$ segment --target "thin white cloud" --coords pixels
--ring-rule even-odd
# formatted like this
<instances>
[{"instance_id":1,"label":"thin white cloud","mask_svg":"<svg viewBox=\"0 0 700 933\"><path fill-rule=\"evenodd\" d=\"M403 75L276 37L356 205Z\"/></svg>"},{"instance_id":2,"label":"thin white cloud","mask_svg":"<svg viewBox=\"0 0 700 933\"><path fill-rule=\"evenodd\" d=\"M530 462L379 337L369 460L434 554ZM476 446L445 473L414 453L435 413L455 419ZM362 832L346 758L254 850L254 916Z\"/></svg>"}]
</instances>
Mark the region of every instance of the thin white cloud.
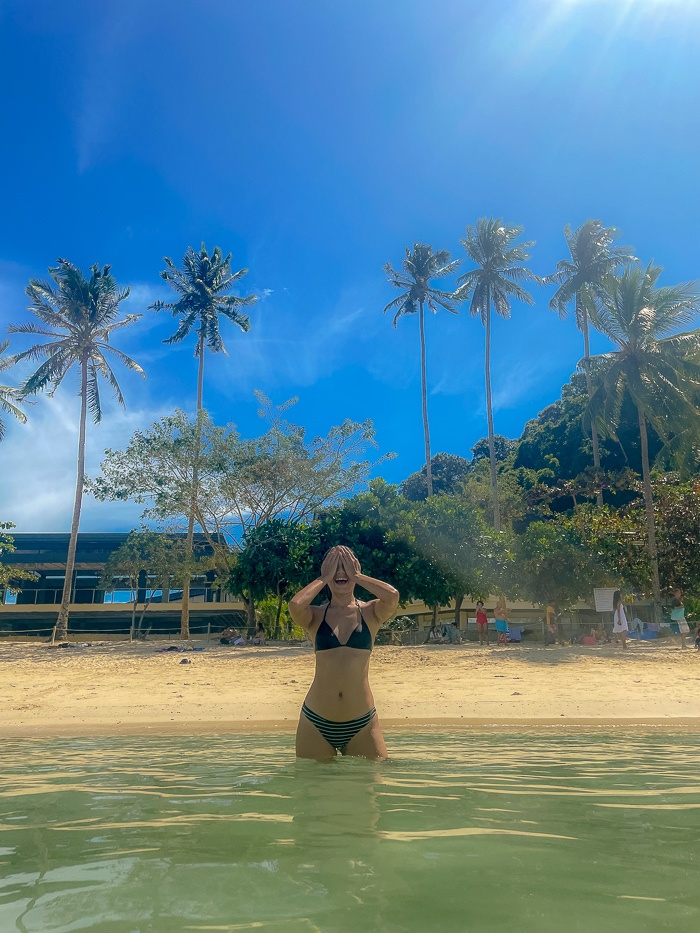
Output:
<instances>
[{"instance_id":1,"label":"thin white cloud","mask_svg":"<svg viewBox=\"0 0 700 933\"><path fill-rule=\"evenodd\" d=\"M83 86L78 112L75 119L78 171L82 173L92 167L107 150L117 128L119 115L125 99L128 82L134 78L128 52L129 45L135 40L144 11L137 4L121 3L103 9L98 28L91 34L86 36L84 47L86 51Z\"/></svg>"},{"instance_id":2,"label":"thin white cloud","mask_svg":"<svg viewBox=\"0 0 700 933\"><path fill-rule=\"evenodd\" d=\"M34 404L27 406L28 422L23 426L13 420L6 419L6 435L0 446L0 520L14 522L19 532L64 532L70 529L76 476L79 400L68 392L67 387L54 398L39 396ZM99 425L88 424L86 455L86 472L94 477L98 472L105 447L124 447L135 430L146 427L172 409L169 405L160 410L136 409L126 411L107 401L103 422ZM128 530L138 525L142 507L129 503L99 503L87 495L84 500L81 522L81 530L105 531L115 529Z\"/></svg>"}]
</instances>

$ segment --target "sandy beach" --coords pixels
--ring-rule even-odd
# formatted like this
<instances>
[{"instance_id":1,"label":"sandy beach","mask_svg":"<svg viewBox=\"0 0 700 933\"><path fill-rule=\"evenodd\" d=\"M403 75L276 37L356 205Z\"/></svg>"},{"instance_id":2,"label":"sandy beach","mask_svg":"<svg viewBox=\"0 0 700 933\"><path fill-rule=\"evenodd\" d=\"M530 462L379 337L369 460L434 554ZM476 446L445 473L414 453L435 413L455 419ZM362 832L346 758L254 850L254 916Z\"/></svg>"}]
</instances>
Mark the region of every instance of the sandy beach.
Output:
<instances>
[{"instance_id":1,"label":"sandy beach","mask_svg":"<svg viewBox=\"0 0 700 933\"><path fill-rule=\"evenodd\" d=\"M293 729L313 672L313 651L304 647L233 648L210 644L204 651L157 653L158 644L105 644L64 649L25 643L0 644L0 700L3 712L0 736L72 735L162 732L241 731L248 729ZM481 648L476 646L377 647L372 660L371 680L380 717L386 728L426 726L591 725L616 723L700 727L700 652L671 645L633 645L625 652L609 646L599 648L518 646Z\"/></svg>"}]
</instances>

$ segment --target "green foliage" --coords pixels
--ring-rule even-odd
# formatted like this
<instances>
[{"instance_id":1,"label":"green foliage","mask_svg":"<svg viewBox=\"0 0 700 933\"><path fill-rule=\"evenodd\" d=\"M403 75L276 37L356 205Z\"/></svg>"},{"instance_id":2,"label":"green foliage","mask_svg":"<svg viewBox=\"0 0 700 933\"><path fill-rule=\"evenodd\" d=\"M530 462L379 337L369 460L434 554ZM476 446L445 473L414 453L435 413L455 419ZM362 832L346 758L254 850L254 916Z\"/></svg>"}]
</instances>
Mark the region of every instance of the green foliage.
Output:
<instances>
[{"instance_id":1,"label":"green foliage","mask_svg":"<svg viewBox=\"0 0 700 933\"><path fill-rule=\"evenodd\" d=\"M8 329L10 333L37 335L50 338L48 342L37 344L11 358L14 363L25 359L33 361L46 356L46 361L26 380L21 391L24 396L48 389L52 395L75 364L84 364L88 406L96 423L101 420L102 412L98 377L106 378L118 403L124 407L124 400L115 375L108 361L111 354L130 370L144 376L142 368L132 359L110 344L114 332L139 320L141 315L130 314L118 322L119 305L129 294L129 288L121 290L110 272L110 266L92 265L90 278L86 279L80 269L63 259L58 259L56 267L48 270L57 287L46 281L32 278L26 292L30 300L29 310L42 322L11 325Z\"/></svg>"},{"instance_id":2,"label":"green foliage","mask_svg":"<svg viewBox=\"0 0 700 933\"><path fill-rule=\"evenodd\" d=\"M656 285L662 269L649 264L646 268L629 267L618 277L613 278L593 318L596 327L619 348L601 357L607 365L595 376L593 394L585 416L588 421L595 421L602 435L617 439L625 398L629 397L634 406L652 426L661 439L680 453L700 439L700 330L678 334L673 332L692 323L700 304L700 298L694 283L662 287Z\"/></svg>"},{"instance_id":3,"label":"green foliage","mask_svg":"<svg viewBox=\"0 0 700 933\"><path fill-rule=\"evenodd\" d=\"M177 331L163 342L167 344L179 343L188 335L194 326L198 324L198 341L196 356L200 354L200 342L213 352L225 351L219 327L219 314L223 315L245 332L249 330L250 324L248 316L241 309L251 305L257 300L255 295L243 297L226 293L236 286L247 273L247 269L231 272L231 253L224 257L221 249L216 246L210 256L203 242L197 253L189 246L182 260L182 268L178 269L170 258L164 257L167 268L161 272L161 276L175 291L181 297L174 303L156 301L149 309L157 311L168 310L181 319Z\"/></svg>"},{"instance_id":4,"label":"green foliage","mask_svg":"<svg viewBox=\"0 0 700 933\"><path fill-rule=\"evenodd\" d=\"M540 279L523 264L530 258L528 249L534 245L534 241L519 243L515 242L522 234L524 227L504 223L501 218L480 218L474 226L466 227L466 237L460 240L467 254L477 267L458 278L454 299L458 301L469 300L469 311L474 316L479 316L485 325L492 306L502 318L510 318L511 300L515 299L529 305L534 305L534 299L521 283L526 282L541 284Z\"/></svg>"},{"instance_id":5,"label":"green foliage","mask_svg":"<svg viewBox=\"0 0 700 933\"><path fill-rule=\"evenodd\" d=\"M604 570L585 546L572 526L565 522L533 522L518 539L515 578L515 587L521 596L543 607L552 602L562 608L573 605L580 599L592 600L594 586L610 584Z\"/></svg>"},{"instance_id":6,"label":"green foliage","mask_svg":"<svg viewBox=\"0 0 700 933\"><path fill-rule=\"evenodd\" d=\"M280 519L271 519L250 530L243 539L243 548L232 569L227 583L228 589L237 594L251 594L257 602L271 594L281 601L292 591L299 589L312 578L313 570L311 559L311 538L309 530L305 525L289 523Z\"/></svg>"},{"instance_id":7,"label":"green foliage","mask_svg":"<svg viewBox=\"0 0 700 933\"><path fill-rule=\"evenodd\" d=\"M320 515L311 527L317 537L314 548L314 566L319 566L323 554L332 545L342 543L354 549L366 574L388 581L399 590L403 605L416 598L431 606L446 605L452 598L466 594L484 595L495 585L510 559L504 536L495 535L466 499L444 495L434 496L425 501L411 502L382 480L371 482L369 492L356 496L341 507Z\"/></svg>"},{"instance_id":8,"label":"green foliage","mask_svg":"<svg viewBox=\"0 0 700 933\"><path fill-rule=\"evenodd\" d=\"M586 548L611 576L635 592L648 595L652 591L649 561L646 546L646 525L644 501L639 498L623 509L584 507L568 520ZM700 484L697 480L685 483L673 482L673 475L654 483L654 512L661 584L668 592L677 586L690 594L700 594Z\"/></svg>"},{"instance_id":9,"label":"green foliage","mask_svg":"<svg viewBox=\"0 0 700 933\"><path fill-rule=\"evenodd\" d=\"M190 565L185 542L179 537L145 529L130 532L125 542L111 554L102 571L102 578L105 588L111 588L113 579L126 580L132 590L137 590L141 581L141 576L155 577L155 583L149 582L148 588L159 588L168 585L163 582L169 579L171 588L181 586L188 573L201 572L205 569L205 564L200 560Z\"/></svg>"},{"instance_id":10,"label":"green foliage","mask_svg":"<svg viewBox=\"0 0 700 933\"><path fill-rule=\"evenodd\" d=\"M402 293L385 306L384 311L396 310L392 323L395 328L401 316L413 314L419 311L422 305L426 305L435 314L439 307L456 314L455 304L452 293L436 288L431 281L453 275L459 265L459 260L450 261L450 253L443 249L434 251L431 245L415 243L412 250L407 247L402 265L402 272L396 271L389 262L383 267L389 282Z\"/></svg>"},{"instance_id":11,"label":"green foliage","mask_svg":"<svg viewBox=\"0 0 700 933\"><path fill-rule=\"evenodd\" d=\"M575 302L577 326L584 331L587 325L586 317L596 310L605 294L609 279L620 266L633 258L629 247L614 245L619 231L613 227L604 227L601 221L592 218L573 231L568 224L565 228L564 233L571 258L557 262L557 271L546 278L545 282L557 284L558 288L550 301L550 308L564 318L572 301Z\"/></svg>"},{"instance_id":12,"label":"green foliage","mask_svg":"<svg viewBox=\"0 0 700 933\"><path fill-rule=\"evenodd\" d=\"M563 499L557 503L557 494L549 500L554 511L568 510L572 504L570 497L577 484L563 488L567 483L581 479L578 496L595 498L598 486L602 486L606 503L618 506L625 505L633 498L622 485L611 479L633 468L640 475L642 470L638 415L629 398L623 402L616 438L600 439L601 474L598 478L592 474L591 444L583 429L583 417L588 404L585 375L578 371L562 389L561 398L543 410L537 417L526 424L518 444L513 465L515 469L540 470L545 463L552 472L554 481L550 485L556 494L557 487L561 488ZM653 429L649 433L650 456L655 459L663 446ZM606 364L596 360L591 369L593 378L604 378Z\"/></svg>"},{"instance_id":13,"label":"green foliage","mask_svg":"<svg viewBox=\"0 0 700 933\"><path fill-rule=\"evenodd\" d=\"M500 434L495 434L493 439L496 461L499 462L505 461L509 456L517 447L518 441L514 439L510 439ZM488 438L480 438L471 449L472 457L472 465L483 459L488 459L490 455Z\"/></svg>"},{"instance_id":14,"label":"green foliage","mask_svg":"<svg viewBox=\"0 0 700 933\"><path fill-rule=\"evenodd\" d=\"M266 638L273 640L294 641L304 641L308 637L302 628L296 625L289 614L286 602L280 604L275 597L271 596L259 601L256 606L256 616L263 624Z\"/></svg>"},{"instance_id":15,"label":"green foliage","mask_svg":"<svg viewBox=\"0 0 700 933\"><path fill-rule=\"evenodd\" d=\"M8 589L11 593L19 590L17 583L22 580L33 580L37 578L37 574L13 566L7 563L7 558L15 551L14 538L8 533L15 525L9 522L0 522L0 589Z\"/></svg>"},{"instance_id":16,"label":"green foliage","mask_svg":"<svg viewBox=\"0 0 700 933\"><path fill-rule=\"evenodd\" d=\"M132 594L132 631L140 635L145 615L152 602L156 589L167 590L188 585L191 573L208 571L211 562L207 559L198 559L189 553L186 542L180 537L145 529L130 532L125 542L111 554L102 571L103 586L107 589L112 589L115 580L127 582ZM142 602L142 608L137 622L137 605Z\"/></svg>"},{"instance_id":17,"label":"green foliage","mask_svg":"<svg viewBox=\"0 0 700 933\"><path fill-rule=\"evenodd\" d=\"M0 412L4 412L12 415L22 423L26 423L26 417L19 406L22 396L19 389L3 385L0 385ZM0 342L0 372L7 370L14 364L14 358L2 358L2 355L9 345L9 341ZM2 441L5 430L4 423L0 417L0 441Z\"/></svg>"},{"instance_id":18,"label":"green foliage","mask_svg":"<svg viewBox=\"0 0 700 933\"><path fill-rule=\"evenodd\" d=\"M464 480L468 474L471 467L470 461L459 456L445 453L439 453L431 458L431 469L434 494L444 493L450 495L458 493ZM428 496L426 465L421 470L411 475L400 484L399 489L400 494L412 501L426 500Z\"/></svg>"},{"instance_id":19,"label":"green foliage","mask_svg":"<svg viewBox=\"0 0 700 933\"><path fill-rule=\"evenodd\" d=\"M185 520L190 506L194 468L197 461L198 475L195 518L218 556L220 573L228 573L232 552L239 550L246 535L259 525L278 519L288 522L300 522L364 484L375 464L362 458L369 446L376 446L371 421L360 424L348 420L332 428L327 436L306 440L304 429L282 420L281 414L292 402L275 410L261 393L262 415L272 421L267 432L253 440L241 439L234 425L216 427L206 412L200 412L199 427L180 411L155 423L149 430L136 432L124 451L106 450L101 475L88 483L91 493L101 500L132 500L145 505L144 517L159 522Z\"/></svg>"}]
</instances>

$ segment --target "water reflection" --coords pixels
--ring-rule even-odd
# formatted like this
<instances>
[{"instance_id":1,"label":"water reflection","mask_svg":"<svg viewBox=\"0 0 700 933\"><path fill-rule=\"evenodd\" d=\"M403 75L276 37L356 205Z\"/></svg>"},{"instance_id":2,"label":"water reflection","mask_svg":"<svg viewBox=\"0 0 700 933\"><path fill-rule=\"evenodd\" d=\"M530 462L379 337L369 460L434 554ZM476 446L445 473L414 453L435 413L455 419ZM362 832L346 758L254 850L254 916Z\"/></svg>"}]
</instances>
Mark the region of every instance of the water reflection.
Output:
<instances>
[{"instance_id":1,"label":"water reflection","mask_svg":"<svg viewBox=\"0 0 700 933\"><path fill-rule=\"evenodd\" d=\"M554 735L507 736L462 734L393 737L394 759L381 763L342 758L326 764L292 759L289 736L98 740L4 743L0 788L0 930L39 933L88 930L98 933L177 933L182 930L276 928L288 930L520 930L563 929L576 916L579 930L695 930L700 920L700 902L690 869L700 855L695 780L700 762L700 739L694 736Z\"/></svg>"}]
</instances>

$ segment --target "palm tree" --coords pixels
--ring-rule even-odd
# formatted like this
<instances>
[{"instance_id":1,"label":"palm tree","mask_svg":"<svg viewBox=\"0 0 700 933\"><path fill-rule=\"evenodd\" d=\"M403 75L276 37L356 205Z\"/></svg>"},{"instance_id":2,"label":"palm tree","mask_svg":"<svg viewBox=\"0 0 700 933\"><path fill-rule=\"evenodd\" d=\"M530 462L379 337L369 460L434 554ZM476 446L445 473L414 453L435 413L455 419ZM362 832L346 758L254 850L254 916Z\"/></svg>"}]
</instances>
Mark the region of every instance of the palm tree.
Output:
<instances>
[{"instance_id":1,"label":"palm tree","mask_svg":"<svg viewBox=\"0 0 700 933\"><path fill-rule=\"evenodd\" d=\"M497 313L506 320L511 315L511 298L530 305L534 304L533 296L519 283L526 282L541 284L540 278L522 264L529 259L528 250L535 242L515 243L523 231L524 227L504 224L500 218L480 218L474 226L466 227L466 237L460 241L470 258L477 264L477 268L468 272L457 280L458 287L454 294L456 301L470 299L470 314L479 315L485 328L485 379L489 453L491 475L494 527L499 532L501 527L494 434L490 370L491 316L492 302Z\"/></svg>"},{"instance_id":2,"label":"palm tree","mask_svg":"<svg viewBox=\"0 0 700 933\"><path fill-rule=\"evenodd\" d=\"M412 250L406 248L406 256L402 263L403 272L398 272L388 262L383 267L389 282L403 292L384 308L384 312L396 308L392 324L395 328L400 317L418 312L421 360L422 409L425 444L427 488L429 498L433 493L427 399L426 353L425 338L424 311L425 305L435 314L439 306L454 314L458 313L454 306L452 294L434 287L431 281L453 274L459 265L459 260L450 261L450 253L446 250L434 251L430 245L415 243Z\"/></svg>"},{"instance_id":3,"label":"palm tree","mask_svg":"<svg viewBox=\"0 0 700 933\"><path fill-rule=\"evenodd\" d=\"M99 384L100 376L108 381L119 404L124 406L124 399L116 377L104 354L112 354L130 370L145 375L140 365L110 344L112 333L135 322L141 315L131 314L117 321L120 303L129 295L129 288L121 290L110 272L110 266L92 265L90 278L86 279L80 269L63 259L57 259L57 266L48 270L57 288L48 281L32 279L25 292L30 299L29 309L39 318L41 324L29 323L10 326L9 332L49 337L49 342L37 344L13 357L13 361L46 359L24 383L21 390L23 397L49 388L49 396L53 395L73 366L79 366L81 409L80 413L77 474L73 515L62 599L56 625L56 637L66 637L71 596L84 481L86 418L88 408L96 424L103 418Z\"/></svg>"},{"instance_id":4,"label":"palm tree","mask_svg":"<svg viewBox=\"0 0 700 933\"><path fill-rule=\"evenodd\" d=\"M598 307L592 315L593 324L619 348L598 357L606 364L594 381L592 397L586 412L586 421L597 423L599 430L615 439L625 396L629 396L637 411L639 428L652 590L656 619L660 620L660 583L648 446L647 423L651 424L662 440L680 449L684 440L696 441L700 431L700 412L697 401L700 384L700 330L672 335L677 330L690 324L700 306L700 299L695 283L685 283L675 286L655 287L662 269L650 263L645 269L633 265L611 279Z\"/></svg>"},{"instance_id":5,"label":"palm tree","mask_svg":"<svg viewBox=\"0 0 700 933\"><path fill-rule=\"evenodd\" d=\"M557 312L561 319L565 318L571 301L575 302L576 323L584 336L584 355L583 362L589 399L592 394L590 366L589 323L590 314L594 312L605 292L606 283L622 264L634 258L629 247L613 245L619 231L614 227L604 227L600 220L593 219L585 222L573 232L568 224L563 230L571 258L557 263L557 271L545 278L544 282L560 285L550 301L550 309ZM593 458L596 474L600 469L600 456L597 426L592 422L591 433ZM603 506L602 492L599 488L597 495L598 505Z\"/></svg>"},{"instance_id":6,"label":"palm tree","mask_svg":"<svg viewBox=\"0 0 700 933\"><path fill-rule=\"evenodd\" d=\"M194 327L198 328L195 355L199 360L197 388L197 451L193 465L186 545L188 560L192 559L194 535L195 510L199 480L199 448L201 441L201 415L203 408L203 388L205 347L213 353L226 352L219 328L219 315L223 315L245 332L249 331L250 319L241 309L252 304L257 300L255 295L243 297L226 293L247 274L248 269L231 272L231 253L224 257L220 248L216 246L210 255L203 242L198 253L189 246L184 256L181 269L177 268L169 257L163 257L167 267L160 275L180 296L176 302L168 303L159 300L149 307L154 311L168 310L181 319L177 331L163 342L170 345L181 343ZM190 576L183 583L181 622L181 638L189 638L189 592Z\"/></svg>"},{"instance_id":7,"label":"palm tree","mask_svg":"<svg viewBox=\"0 0 700 933\"><path fill-rule=\"evenodd\" d=\"M26 424L26 417L17 404L21 401L21 393L19 389L7 386L0 385L0 411L11 414L21 422ZM9 341L0 342L0 372L9 369L15 361L11 358L1 359L2 355L9 345ZM0 442L3 438L5 429L4 423L0 417Z\"/></svg>"}]
</instances>

